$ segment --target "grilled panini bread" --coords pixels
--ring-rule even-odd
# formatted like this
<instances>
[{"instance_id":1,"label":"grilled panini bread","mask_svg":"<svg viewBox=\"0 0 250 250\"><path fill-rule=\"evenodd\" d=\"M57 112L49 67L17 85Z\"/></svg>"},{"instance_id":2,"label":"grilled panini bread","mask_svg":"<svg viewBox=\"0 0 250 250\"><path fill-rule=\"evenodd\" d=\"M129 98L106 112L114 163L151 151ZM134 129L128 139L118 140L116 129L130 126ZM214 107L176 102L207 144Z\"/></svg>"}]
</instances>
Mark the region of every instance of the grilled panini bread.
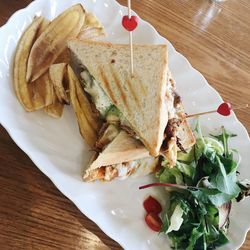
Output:
<instances>
[{"instance_id":1,"label":"grilled panini bread","mask_svg":"<svg viewBox=\"0 0 250 250\"><path fill-rule=\"evenodd\" d=\"M139 176L149 174L155 170L158 162L158 158L151 157L148 151L139 140L135 139L124 131L121 130L116 136L104 149L101 153L96 155L96 159L91 159L93 160L88 168L84 173L83 179L86 181L103 180L110 181L115 178L125 178L131 175L135 175Z\"/></svg>"},{"instance_id":2,"label":"grilled panini bread","mask_svg":"<svg viewBox=\"0 0 250 250\"><path fill-rule=\"evenodd\" d=\"M93 77L99 86L105 93L111 102L121 113L125 120L125 125L130 128L143 143L149 151L152 156L158 156L159 154L164 135L164 131L168 121L168 113L166 91L167 93L167 73L168 69L167 58L167 45L138 45L134 44L133 50L134 56L134 67L135 69L133 77L131 77L130 70L130 52L129 45L120 45L101 42L71 40L68 44L72 58L72 65L81 65L82 69L81 75L87 72L91 75L86 77Z\"/></svg>"},{"instance_id":3,"label":"grilled panini bread","mask_svg":"<svg viewBox=\"0 0 250 250\"><path fill-rule=\"evenodd\" d=\"M124 62L122 61L117 65L121 67L116 71L113 65L116 59L112 59L112 55L106 59L106 65L103 58L99 64L99 59L96 61L91 60L91 55L96 59L99 52L104 52L100 49L100 43L92 42L82 43L74 40L70 42L69 47L72 51L72 65L80 81L85 92L90 98L102 115L104 119L109 123L120 122L120 127L135 137L141 139L141 137L131 129L131 124L118 109L118 115L111 112L113 108L110 109L114 103L117 104L119 100L122 102L124 110L126 108L123 101L127 99L128 107L135 107L132 112L125 110L129 115L134 116L134 120L139 121L138 117L144 117L149 124L148 114L151 114L153 111L152 107L148 107L142 111L134 103L136 100L138 105L142 102L146 102L146 98L151 98L151 94L144 98L141 93L135 94L132 90L130 85L126 86L121 79L127 74L126 65L120 66ZM168 160L170 167L175 166L177 158L177 151L180 150L184 151L193 145L195 141L192 131L187 122L181 100L175 90L175 83L169 70L167 68L166 79L166 86L164 103L165 107L165 113L168 118L167 125L165 127L160 150L160 154ZM113 53L117 56L118 51L124 51L125 45L110 45L114 49ZM140 82L139 85L142 88L153 88L148 86L144 76L144 83ZM154 50L154 46L138 46L142 51L147 52L145 49L150 47L150 50ZM101 137L96 144L97 150L100 145L105 144L105 141ZM93 73L98 74L97 68L101 78L97 82L95 76L91 75ZM88 56L84 57L82 53L88 53L86 47L91 48ZM104 46L109 47L110 44L101 44L101 49ZM125 93L124 100L122 100L122 93ZM143 62L145 58L141 57L140 60ZM112 82L113 86L109 83L108 78ZM88 68L86 68L85 62L87 62ZM144 133L148 135L146 128ZM152 127L156 124L152 122ZM89 72L87 69L93 69ZM139 81L139 77L135 82ZM147 103L151 103L150 99ZM108 61L111 60L111 65ZM113 87L109 89L108 86ZM166 61L162 63L168 63ZM82 47L84 48L82 52Z\"/></svg>"},{"instance_id":4,"label":"grilled panini bread","mask_svg":"<svg viewBox=\"0 0 250 250\"><path fill-rule=\"evenodd\" d=\"M184 150L186 150L190 148L194 145L196 141L191 128L190 127L186 118L182 118L182 122L181 123L177 129L176 132L176 136L178 139L181 146ZM183 150L181 149L179 148L179 150Z\"/></svg>"}]
</instances>

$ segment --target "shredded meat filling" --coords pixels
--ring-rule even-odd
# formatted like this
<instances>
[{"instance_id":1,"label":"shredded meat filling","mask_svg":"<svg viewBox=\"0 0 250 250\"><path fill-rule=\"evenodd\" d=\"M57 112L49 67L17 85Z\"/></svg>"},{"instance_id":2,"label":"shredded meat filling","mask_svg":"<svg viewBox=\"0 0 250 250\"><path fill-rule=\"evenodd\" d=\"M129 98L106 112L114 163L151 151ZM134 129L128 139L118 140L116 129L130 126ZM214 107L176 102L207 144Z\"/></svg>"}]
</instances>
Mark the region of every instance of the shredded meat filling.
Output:
<instances>
[{"instance_id":1,"label":"shredded meat filling","mask_svg":"<svg viewBox=\"0 0 250 250\"><path fill-rule=\"evenodd\" d=\"M181 96L176 92L174 92L174 107L177 108L181 103Z\"/></svg>"},{"instance_id":2,"label":"shredded meat filling","mask_svg":"<svg viewBox=\"0 0 250 250\"><path fill-rule=\"evenodd\" d=\"M180 120L176 118L173 118L169 120L166 128L164 132L164 138L161 149L163 150L161 151L166 151L168 148L168 142L171 138L175 138L176 137L176 133L177 129L181 123L181 120Z\"/></svg>"}]
</instances>

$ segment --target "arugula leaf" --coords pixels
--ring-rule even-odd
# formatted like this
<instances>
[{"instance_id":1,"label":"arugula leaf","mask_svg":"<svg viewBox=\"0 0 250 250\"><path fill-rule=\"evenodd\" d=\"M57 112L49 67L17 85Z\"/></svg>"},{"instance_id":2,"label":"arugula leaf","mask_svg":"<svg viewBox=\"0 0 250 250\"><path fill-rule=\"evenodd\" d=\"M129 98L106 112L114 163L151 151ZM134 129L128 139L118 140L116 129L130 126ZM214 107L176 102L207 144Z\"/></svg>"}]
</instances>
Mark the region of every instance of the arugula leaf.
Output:
<instances>
[{"instance_id":1,"label":"arugula leaf","mask_svg":"<svg viewBox=\"0 0 250 250\"><path fill-rule=\"evenodd\" d=\"M204 188L200 188L196 190L193 190L189 189L189 191L195 198L201 202L205 203L209 203L210 202L214 204L211 200L210 198L213 196L215 196L221 193L220 191L216 189Z\"/></svg>"},{"instance_id":2,"label":"arugula leaf","mask_svg":"<svg viewBox=\"0 0 250 250\"><path fill-rule=\"evenodd\" d=\"M167 232L170 225L170 224L167 212L164 212L163 217L162 215L162 220L163 224L160 232L166 233Z\"/></svg>"},{"instance_id":3,"label":"arugula leaf","mask_svg":"<svg viewBox=\"0 0 250 250\"><path fill-rule=\"evenodd\" d=\"M188 150L185 152L179 151L177 154L177 159L179 162L183 162L188 164L194 161L194 147L192 147L192 148Z\"/></svg>"},{"instance_id":4,"label":"arugula leaf","mask_svg":"<svg viewBox=\"0 0 250 250\"><path fill-rule=\"evenodd\" d=\"M216 136L211 134L210 135L215 138L219 141L221 141L223 145L224 149L225 156L228 157L230 156L228 144L228 140L230 137L234 137L238 135L234 134L232 134L227 132L224 127L223 125L222 128L222 134Z\"/></svg>"},{"instance_id":5,"label":"arugula leaf","mask_svg":"<svg viewBox=\"0 0 250 250\"><path fill-rule=\"evenodd\" d=\"M218 172L210 176L210 183L213 188L217 188L219 190L223 193L227 194L230 196L230 200L233 198L237 197L240 191L240 189L237 184L236 172L235 171L228 174L227 173L223 164L218 156L216 156L215 159L216 166L218 167Z\"/></svg>"},{"instance_id":6,"label":"arugula leaf","mask_svg":"<svg viewBox=\"0 0 250 250\"><path fill-rule=\"evenodd\" d=\"M228 174L232 172L235 172L237 167L237 162L235 161L230 157L226 158L224 157L220 157L221 162L222 162L225 167L225 169L227 173Z\"/></svg>"},{"instance_id":7,"label":"arugula leaf","mask_svg":"<svg viewBox=\"0 0 250 250\"><path fill-rule=\"evenodd\" d=\"M229 241L226 235L220 230L218 231L216 230L218 233L217 239L212 242L211 242L209 250L210 249L214 249L223 245L227 244Z\"/></svg>"},{"instance_id":8,"label":"arugula leaf","mask_svg":"<svg viewBox=\"0 0 250 250\"><path fill-rule=\"evenodd\" d=\"M202 224L201 224L197 227L193 228L192 233L191 231L191 235L189 239L189 244L186 249L187 250L192 250L194 249L196 244L197 244L197 240L202 236L204 235L204 228Z\"/></svg>"},{"instance_id":9,"label":"arugula leaf","mask_svg":"<svg viewBox=\"0 0 250 250\"><path fill-rule=\"evenodd\" d=\"M189 164L185 164L187 163L177 161L176 166L177 169L183 174L187 177L191 178L192 179L193 179L195 170L195 166L194 162L193 162Z\"/></svg>"},{"instance_id":10,"label":"arugula leaf","mask_svg":"<svg viewBox=\"0 0 250 250\"><path fill-rule=\"evenodd\" d=\"M219 193L214 195L210 195L209 198L209 199L211 202L213 204L218 207L226 203L234 198L237 198L233 196L225 193L221 193L221 192Z\"/></svg>"},{"instance_id":11,"label":"arugula leaf","mask_svg":"<svg viewBox=\"0 0 250 250\"><path fill-rule=\"evenodd\" d=\"M160 182L165 183L180 184L182 185L184 183L183 178L183 176L181 172L176 168L168 168L168 167L166 168L161 170L157 175L160 181Z\"/></svg>"}]
</instances>

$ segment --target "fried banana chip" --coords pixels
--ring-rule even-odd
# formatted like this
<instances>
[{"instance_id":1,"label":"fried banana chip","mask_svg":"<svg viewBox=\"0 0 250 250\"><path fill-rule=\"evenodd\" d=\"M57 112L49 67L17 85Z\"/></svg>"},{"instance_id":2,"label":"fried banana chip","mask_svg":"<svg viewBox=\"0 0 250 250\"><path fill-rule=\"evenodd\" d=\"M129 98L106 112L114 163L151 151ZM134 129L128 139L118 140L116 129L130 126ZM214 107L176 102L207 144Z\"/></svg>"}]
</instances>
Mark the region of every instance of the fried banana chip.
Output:
<instances>
[{"instance_id":1,"label":"fried banana chip","mask_svg":"<svg viewBox=\"0 0 250 250\"><path fill-rule=\"evenodd\" d=\"M105 36L104 28L98 19L91 13L86 13L85 17L85 21L83 26L81 29L80 33L79 33L77 38L80 40L88 40L96 38L103 36ZM68 49L66 48L57 58L54 63L69 63L70 61L70 54Z\"/></svg>"},{"instance_id":2,"label":"fried banana chip","mask_svg":"<svg viewBox=\"0 0 250 250\"><path fill-rule=\"evenodd\" d=\"M105 36L104 28L101 23L97 18L96 16L91 13L86 13L85 20L85 22L77 38L81 40L86 40L93 39L98 37Z\"/></svg>"},{"instance_id":3,"label":"fried banana chip","mask_svg":"<svg viewBox=\"0 0 250 250\"><path fill-rule=\"evenodd\" d=\"M57 58L54 63L54 64L63 63L64 63L68 64L70 61L70 53L68 48L66 48Z\"/></svg>"},{"instance_id":4,"label":"fried banana chip","mask_svg":"<svg viewBox=\"0 0 250 250\"><path fill-rule=\"evenodd\" d=\"M101 126L101 123L98 117L93 111L91 107L91 105L89 101L83 92L83 90L81 86L70 65L68 65L67 70L69 85L70 97L70 101L72 105L76 115L80 132L82 136L86 141L89 146L93 148L98 136L98 132Z\"/></svg>"},{"instance_id":5,"label":"fried banana chip","mask_svg":"<svg viewBox=\"0 0 250 250\"><path fill-rule=\"evenodd\" d=\"M50 23L50 21L48 19L44 18L43 17L43 22L42 20L40 27L39 25L38 31L36 37L36 39L40 37L39 36L43 33Z\"/></svg>"},{"instance_id":6,"label":"fried banana chip","mask_svg":"<svg viewBox=\"0 0 250 250\"><path fill-rule=\"evenodd\" d=\"M44 21L44 17L39 17L34 19L34 20L31 24L26 30L23 34L18 43L14 59L13 74L14 89L17 97L19 101L23 107L26 111L34 111L42 108L52 103L53 99L53 87L50 83L48 76L46 73L34 82L30 84L26 81L27 64L31 48L37 36L39 30L41 26Z\"/></svg>"},{"instance_id":7,"label":"fried banana chip","mask_svg":"<svg viewBox=\"0 0 250 250\"><path fill-rule=\"evenodd\" d=\"M55 93L59 101L60 102L64 104L69 104L69 99L67 94L66 91L67 86L64 86L64 78L66 67L66 63L60 63L58 64L52 64L49 69L49 75L51 80L53 84Z\"/></svg>"},{"instance_id":8,"label":"fried banana chip","mask_svg":"<svg viewBox=\"0 0 250 250\"><path fill-rule=\"evenodd\" d=\"M64 108L64 104L60 103L60 102L56 96L55 97L53 104L50 105L44 108L44 110L46 113L54 118L60 118L62 116Z\"/></svg>"},{"instance_id":9,"label":"fried banana chip","mask_svg":"<svg viewBox=\"0 0 250 250\"><path fill-rule=\"evenodd\" d=\"M33 105L35 108L35 110L37 110L40 102L40 108L42 108L49 105L53 103L54 96L53 85L50 80L48 72L47 72L44 74L35 81L31 83L27 83L29 89L32 89L32 93L31 98L32 96Z\"/></svg>"},{"instance_id":10,"label":"fried banana chip","mask_svg":"<svg viewBox=\"0 0 250 250\"><path fill-rule=\"evenodd\" d=\"M31 82L39 78L41 75L47 71L49 67L56 59L65 49L67 44L67 40L71 38L76 38L84 24L85 16L85 11L81 4L76 4L70 8L65 11L52 21L44 31L39 37L34 44L31 50L28 61L26 80L28 81L31 80Z\"/></svg>"}]
</instances>

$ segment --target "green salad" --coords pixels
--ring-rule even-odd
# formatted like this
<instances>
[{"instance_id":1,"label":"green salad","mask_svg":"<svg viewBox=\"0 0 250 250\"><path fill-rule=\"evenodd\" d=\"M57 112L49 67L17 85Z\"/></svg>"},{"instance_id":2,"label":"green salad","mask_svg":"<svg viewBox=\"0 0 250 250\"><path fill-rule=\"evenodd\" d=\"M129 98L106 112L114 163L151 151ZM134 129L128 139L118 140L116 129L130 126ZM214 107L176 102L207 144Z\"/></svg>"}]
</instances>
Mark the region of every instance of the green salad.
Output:
<instances>
[{"instance_id":1,"label":"green salad","mask_svg":"<svg viewBox=\"0 0 250 250\"><path fill-rule=\"evenodd\" d=\"M161 170L155 174L160 183L150 184L145 186L165 186L170 196L167 203L168 205L160 214L161 223L160 232L165 234L170 238L172 248L178 250L186 249L187 250L195 249L199 250L204 249L214 249L227 243L229 240L226 234L229 226L229 217L232 201L236 199L238 201L249 194L249 185L248 181L239 182L237 169L238 163L233 156L238 153L228 147L228 140L236 135L228 133L223 126L219 135L211 135L208 137L203 136L201 130L199 123L198 123L194 132L197 139L196 143L189 152L182 152L178 153L178 160L175 167L169 168L167 161L163 160Z\"/></svg>"}]
</instances>

